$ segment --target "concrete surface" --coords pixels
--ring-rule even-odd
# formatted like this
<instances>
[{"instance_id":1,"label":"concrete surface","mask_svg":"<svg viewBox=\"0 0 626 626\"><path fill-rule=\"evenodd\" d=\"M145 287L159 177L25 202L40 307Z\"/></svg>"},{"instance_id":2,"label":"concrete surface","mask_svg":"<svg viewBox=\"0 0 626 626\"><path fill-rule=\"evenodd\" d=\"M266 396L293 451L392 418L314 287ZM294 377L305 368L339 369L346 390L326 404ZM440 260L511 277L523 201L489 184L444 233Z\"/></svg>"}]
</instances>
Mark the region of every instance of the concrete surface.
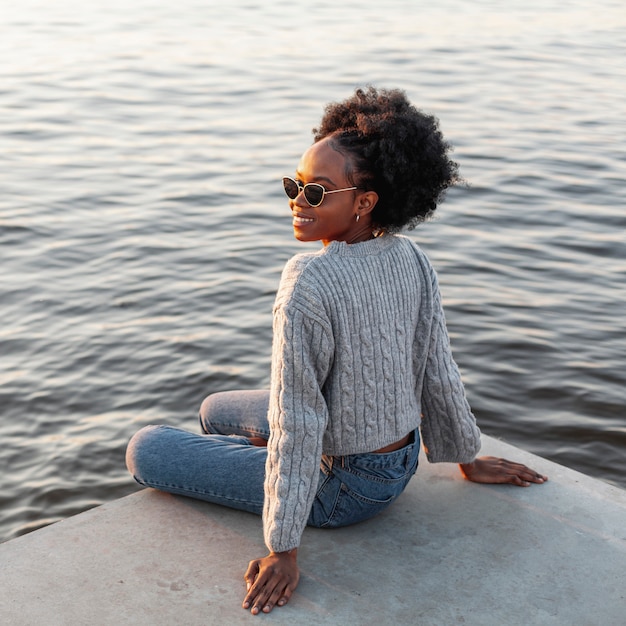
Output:
<instances>
[{"instance_id":1,"label":"concrete surface","mask_svg":"<svg viewBox=\"0 0 626 626\"><path fill-rule=\"evenodd\" d=\"M626 492L484 436L483 452L522 461L549 476L549 482L527 488L476 485L463 480L454 465L429 465L422 457L419 472L398 502L376 520L342 530L306 530L300 552L301 582L290 604L267 615L253 616L239 607L244 593L243 576L248 560L265 554L259 517L149 490L145 490L0 545L0 625L222 625L268 622L293 625L356 624L388 625L505 625L626 626Z\"/></svg>"}]
</instances>

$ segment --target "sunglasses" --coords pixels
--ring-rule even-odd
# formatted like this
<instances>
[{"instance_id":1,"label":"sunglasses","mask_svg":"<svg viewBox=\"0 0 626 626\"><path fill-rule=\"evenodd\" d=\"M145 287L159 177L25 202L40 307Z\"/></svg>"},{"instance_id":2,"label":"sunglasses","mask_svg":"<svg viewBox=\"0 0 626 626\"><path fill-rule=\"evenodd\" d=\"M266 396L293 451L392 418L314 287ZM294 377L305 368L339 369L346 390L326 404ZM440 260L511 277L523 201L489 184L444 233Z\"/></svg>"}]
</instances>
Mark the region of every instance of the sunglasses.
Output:
<instances>
[{"instance_id":1,"label":"sunglasses","mask_svg":"<svg viewBox=\"0 0 626 626\"><path fill-rule=\"evenodd\" d=\"M357 186L335 190L326 190L321 184L315 183L308 183L304 185L290 177L283 177L283 184L286 195L294 201L302 190L307 203L312 207L316 207L320 206L324 199L325 195L340 192L357 189Z\"/></svg>"}]
</instances>

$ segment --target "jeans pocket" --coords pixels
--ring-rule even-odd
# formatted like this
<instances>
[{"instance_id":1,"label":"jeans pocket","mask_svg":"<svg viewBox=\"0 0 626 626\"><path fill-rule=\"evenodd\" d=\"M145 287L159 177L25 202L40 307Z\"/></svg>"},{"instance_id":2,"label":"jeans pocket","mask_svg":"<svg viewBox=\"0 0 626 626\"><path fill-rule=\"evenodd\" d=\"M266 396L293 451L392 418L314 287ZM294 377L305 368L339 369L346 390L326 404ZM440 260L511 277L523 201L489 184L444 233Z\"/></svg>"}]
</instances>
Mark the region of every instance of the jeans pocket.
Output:
<instances>
[{"instance_id":1,"label":"jeans pocket","mask_svg":"<svg viewBox=\"0 0 626 626\"><path fill-rule=\"evenodd\" d=\"M310 526L330 528L349 525L371 518L385 510L402 492L416 470L419 451L419 434L414 442L396 451L388 453L370 453L350 455L339 457L323 457L318 488L308 522Z\"/></svg>"},{"instance_id":2,"label":"jeans pocket","mask_svg":"<svg viewBox=\"0 0 626 626\"><path fill-rule=\"evenodd\" d=\"M371 518L379 514L387 508L398 496L401 490L383 495L381 492L381 499L365 496L352 490L346 484L341 484L341 488L336 495L336 499L330 515L326 521L320 526L323 528L336 528L361 522Z\"/></svg>"}]
</instances>

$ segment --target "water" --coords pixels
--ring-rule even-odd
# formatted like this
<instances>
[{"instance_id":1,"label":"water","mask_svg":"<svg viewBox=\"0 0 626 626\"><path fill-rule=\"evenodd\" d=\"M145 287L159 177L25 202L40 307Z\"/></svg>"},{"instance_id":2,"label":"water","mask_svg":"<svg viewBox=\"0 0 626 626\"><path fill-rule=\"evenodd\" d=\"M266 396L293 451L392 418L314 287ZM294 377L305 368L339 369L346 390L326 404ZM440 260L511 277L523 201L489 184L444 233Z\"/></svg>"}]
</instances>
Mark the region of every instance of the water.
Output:
<instances>
[{"instance_id":1,"label":"water","mask_svg":"<svg viewBox=\"0 0 626 626\"><path fill-rule=\"evenodd\" d=\"M437 219L412 232L439 272L455 355L464 375L471 404L485 432L616 485L626 487L626 350L625 293L626 65L626 13L621 2L582 0L570 3L443 0L436 5L402 0L309 4L300 0L220 3L203 0L68 1L25 0L0 14L0 395L1 541L134 491L123 460L126 441L143 424L161 422L193 428L201 399L214 390L267 387L271 336L271 307L282 264L295 252L317 246L294 241L279 178L294 169L326 102L348 96L356 85L401 86L418 106L439 116L469 185L451 192Z\"/></svg>"}]
</instances>

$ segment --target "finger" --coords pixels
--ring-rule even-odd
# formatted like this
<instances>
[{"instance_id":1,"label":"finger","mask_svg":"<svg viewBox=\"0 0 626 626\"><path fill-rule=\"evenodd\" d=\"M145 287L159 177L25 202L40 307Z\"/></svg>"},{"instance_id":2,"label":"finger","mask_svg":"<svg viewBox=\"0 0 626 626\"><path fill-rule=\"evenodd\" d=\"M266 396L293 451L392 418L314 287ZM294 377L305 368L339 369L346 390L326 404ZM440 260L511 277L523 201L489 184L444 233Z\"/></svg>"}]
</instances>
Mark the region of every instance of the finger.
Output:
<instances>
[{"instance_id":1,"label":"finger","mask_svg":"<svg viewBox=\"0 0 626 626\"><path fill-rule=\"evenodd\" d=\"M548 480L548 477L535 471L529 469L531 476L530 480L540 483Z\"/></svg>"},{"instance_id":2,"label":"finger","mask_svg":"<svg viewBox=\"0 0 626 626\"><path fill-rule=\"evenodd\" d=\"M540 484L546 481L547 479L548 478L534 472L528 472L523 475L524 480L528 481L530 483L536 483Z\"/></svg>"},{"instance_id":3,"label":"finger","mask_svg":"<svg viewBox=\"0 0 626 626\"><path fill-rule=\"evenodd\" d=\"M544 477L538 476L534 473L522 473L515 475L515 479L514 484L519 485L517 486L527 487L534 483L540 484L544 482Z\"/></svg>"},{"instance_id":4,"label":"finger","mask_svg":"<svg viewBox=\"0 0 626 626\"><path fill-rule=\"evenodd\" d=\"M242 604L243 608L247 609L256 604L259 604L259 596L263 594L266 581L267 581L267 574L257 572L256 578L247 580L247 593Z\"/></svg>"},{"instance_id":5,"label":"finger","mask_svg":"<svg viewBox=\"0 0 626 626\"><path fill-rule=\"evenodd\" d=\"M244 579L247 584L247 589L249 590L251 586L254 582L258 574L259 570L259 565L258 560L250 561L249 565L244 575Z\"/></svg>"},{"instance_id":6,"label":"finger","mask_svg":"<svg viewBox=\"0 0 626 626\"><path fill-rule=\"evenodd\" d=\"M529 483L544 483L548 478L531 469L526 466L523 466L521 471L517 472L521 479Z\"/></svg>"},{"instance_id":7,"label":"finger","mask_svg":"<svg viewBox=\"0 0 626 626\"><path fill-rule=\"evenodd\" d=\"M295 589L291 586L289 584L285 589L282 596L279 600L279 605L282 606L286 604L291 598Z\"/></svg>"},{"instance_id":8,"label":"finger","mask_svg":"<svg viewBox=\"0 0 626 626\"><path fill-rule=\"evenodd\" d=\"M288 600L291 595L291 591L288 585L283 585L281 584L276 586L274 590L271 594L268 600L265 604L262 609L264 613L268 613L277 605L282 606L287 603Z\"/></svg>"},{"instance_id":9,"label":"finger","mask_svg":"<svg viewBox=\"0 0 626 626\"><path fill-rule=\"evenodd\" d=\"M254 598L251 603L251 613L255 615L262 611L266 613L270 612L273 606L273 602L270 602L271 590L268 586L271 585L271 580L269 584L269 585L261 589L259 591Z\"/></svg>"},{"instance_id":10,"label":"finger","mask_svg":"<svg viewBox=\"0 0 626 626\"><path fill-rule=\"evenodd\" d=\"M258 589L255 584L250 590L246 597L245 597L242 605L244 609L250 609L253 614L257 614L261 609L264 605L265 600L262 589Z\"/></svg>"},{"instance_id":11,"label":"finger","mask_svg":"<svg viewBox=\"0 0 626 626\"><path fill-rule=\"evenodd\" d=\"M262 584L259 584L258 578L249 588L243 602L243 608L247 609L254 606L259 604L263 601L263 597L262 597L264 589Z\"/></svg>"},{"instance_id":12,"label":"finger","mask_svg":"<svg viewBox=\"0 0 626 626\"><path fill-rule=\"evenodd\" d=\"M284 590L283 594L276 604L279 606L283 606L288 603L293 593L293 589L291 589L288 585Z\"/></svg>"},{"instance_id":13,"label":"finger","mask_svg":"<svg viewBox=\"0 0 626 626\"><path fill-rule=\"evenodd\" d=\"M544 483L548 478L523 464L510 461L504 459L500 459L501 468L506 471L518 476L524 485L522 486L529 486L525 483Z\"/></svg>"},{"instance_id":14,"label":"finger","mask_svg":"<svg viewBox=\"0 0 626 626\"><path fill-rule=\"evenodd\" d=\"M267 604L272 593L276 586L273 572L266 570L259 574L249 590L244 600L243 605L246 609L250 607L253 614L258 614Z\"/></svg>"}]
</instances>

